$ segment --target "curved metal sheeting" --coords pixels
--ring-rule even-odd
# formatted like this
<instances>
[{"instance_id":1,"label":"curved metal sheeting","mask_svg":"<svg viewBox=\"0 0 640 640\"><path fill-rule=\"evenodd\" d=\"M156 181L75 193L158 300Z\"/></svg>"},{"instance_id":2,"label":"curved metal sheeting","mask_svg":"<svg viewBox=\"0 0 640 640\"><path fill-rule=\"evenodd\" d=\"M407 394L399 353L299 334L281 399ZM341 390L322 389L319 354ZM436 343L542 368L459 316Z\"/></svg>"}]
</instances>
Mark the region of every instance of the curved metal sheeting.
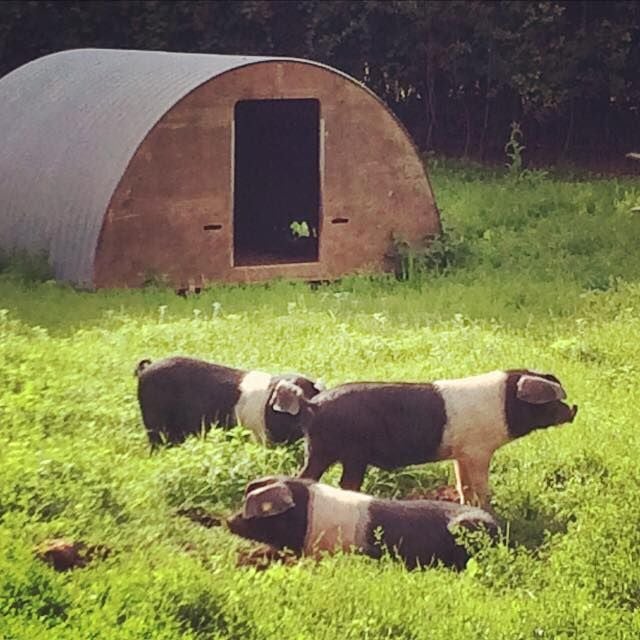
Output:
<instances>
[{"instance_id":1,"label":"curved metal sheeting","mask_svg":"<svg viewBox=\"0 0 640 640\"><path fill-rule=\"evenodd\" d=\"M56 278L87 286L92 286L94 254L104 215L111 197L132 156L150 129L175 103L203 82L234 68L273 58L120 50L83 49L60 52L30 62L0 79L0 247L6 249L22 248L31 251L47 250Z\"/></svg>"}]
</instances>

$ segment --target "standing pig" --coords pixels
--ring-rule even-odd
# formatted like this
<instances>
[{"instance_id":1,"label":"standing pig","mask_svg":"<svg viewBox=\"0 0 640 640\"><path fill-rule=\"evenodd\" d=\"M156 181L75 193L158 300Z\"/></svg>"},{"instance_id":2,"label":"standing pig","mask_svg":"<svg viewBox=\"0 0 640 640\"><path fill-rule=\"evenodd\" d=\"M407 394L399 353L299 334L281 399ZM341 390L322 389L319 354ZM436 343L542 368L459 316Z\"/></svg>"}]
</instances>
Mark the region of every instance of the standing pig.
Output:
<instances>
[{"instance_id":1,"label":"standing pig","mask_svg":"<svg viewBox=\"0 0 640 640\"><path fill-rule=\"evenodd\" d=\"M578 406L570 407L561 401L567 396L556 376L525 370L508 370L487 373L471 377L425 383L349 383L327 390L310 400L305 399L301 388L289 382L278 383L274 410L299 416L307 444L306 463L299 477L319 480L328 467L337 462L342 463L343 471L340 483L343 489L360 489L368 465L389 469L425 462L454 459L457 487L462 503L488 504L489 493L488 474L491 457L499 447L536 429L573 422Z\"/></svg>"},{"instance_id":2,"label":"standing pig","mask_svg":"<svg viewBox=\"0 0 640 640\"><path fill-rule=\"evenodd\" d=\"M403 561L407 567L428 566L438 561L447 566L462 569L468 560L468 551L456 541L455 532L458 527L470 530L485 528L491 536L498 532L497 524L491 515L480 509L449 502L426 500L394 500L380 499L357 492L343 490L308 480L272 476L249 483L246 488L243 509L227 521L230 531L245 538L268 544L279 550L288 549L299 555L315 555L322 552L349 551L354 550L374 558L380 558L385 548L394 557Z\"/></svg>"},{"instance_id":3,"label":"standing pig","mask_svg":"<svg viewBox=\"0 0 640 640\"><path fill-rule=\"evenodd\" d=\"M173 444L180 444L190 435L209 429L212 424L229 427L241 424L251 430L258 442L289 443L303 437L297 418L273 410L274 390L278 382L289 381L304 399L310 399L322 389L321 385L299 375L275 376L259 371L245 371L186 357L172 357L152 363L148 360L142 360L134 371L138 379L138 398L143 419L152 450L164 441Z\"/></svg>"}]
</instances>

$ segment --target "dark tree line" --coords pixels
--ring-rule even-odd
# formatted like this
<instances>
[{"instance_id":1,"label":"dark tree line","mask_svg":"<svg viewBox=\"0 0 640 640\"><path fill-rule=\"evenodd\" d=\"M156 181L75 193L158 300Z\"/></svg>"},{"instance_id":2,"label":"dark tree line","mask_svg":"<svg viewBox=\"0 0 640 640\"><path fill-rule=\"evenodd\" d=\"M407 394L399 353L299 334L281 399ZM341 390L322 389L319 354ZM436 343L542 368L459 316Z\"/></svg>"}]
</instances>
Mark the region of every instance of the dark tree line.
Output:
<instances>
[{"instance_id":1,"label":"dark tree line","mask_svg":"<svg viewBox=\"0 0 640 640\"><path fill-rule=\"evenodd\" d=\"M640 145L640 2L583 0L526 2L374 0L174 1L157 0L135 1L5 1L0 3L0 75L43 54L70 48L87 47L139 48L194 52L279 55L310 58L332 65L362 80L383 98L406 124L421 149L485 159L502 159L512 120L521 123L528 156L541 161L617 157Z\"/></svg>"}]
</instances>

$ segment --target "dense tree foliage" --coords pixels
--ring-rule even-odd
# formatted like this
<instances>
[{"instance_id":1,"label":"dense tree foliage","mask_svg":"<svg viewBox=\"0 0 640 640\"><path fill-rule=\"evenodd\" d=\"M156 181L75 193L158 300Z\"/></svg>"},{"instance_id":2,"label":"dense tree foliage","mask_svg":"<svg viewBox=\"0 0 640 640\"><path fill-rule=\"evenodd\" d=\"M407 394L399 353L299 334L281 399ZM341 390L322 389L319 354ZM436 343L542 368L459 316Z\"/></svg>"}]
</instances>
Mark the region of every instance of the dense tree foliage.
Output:
<instances>
[{"instance_id":1,"label":"dense tree foliage","mask_svg":"<svg viewBox=\"0 0 640 640\"><path fill-rule=\"evenodd\" d=\"M528 156L550 161L563 157L619 155L640 144L640 3L631 1L591 1L489 2L478 0L414 1L410 0L318 1L307 0L241 1L54 1L8 1L0 3L0 73L4 73L34 58L58 50L81 47L146 48L178 51L277 55L307 57L330 64L361 79L386 100L404 122L422 149L486 158L502 156L511 121L521 123Z\"/></svg>"}]
</instances>

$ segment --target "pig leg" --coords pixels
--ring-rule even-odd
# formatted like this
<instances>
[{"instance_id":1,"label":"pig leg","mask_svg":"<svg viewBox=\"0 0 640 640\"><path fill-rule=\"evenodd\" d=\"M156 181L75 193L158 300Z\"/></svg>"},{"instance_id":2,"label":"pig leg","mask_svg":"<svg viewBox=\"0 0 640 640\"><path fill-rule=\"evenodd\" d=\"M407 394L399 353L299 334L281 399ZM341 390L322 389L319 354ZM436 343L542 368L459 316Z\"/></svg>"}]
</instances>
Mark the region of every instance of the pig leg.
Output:
<instances>
[{"instance_id":1,"label":"pig leg","mask_svg":"<svg viewBox=\"0 0 640 640\"><path fill-rule=\"evenodd\" d=\"M141 410L143 422L150 447L150 455L156 452L159 446L163 445L163 438L161 434L163 430L164 415L161 411L157 411L141 403Z\"/></svg>"},{"instance_id":2,"label":"pig leg","mask_svg":"<svg viewBox=\"0 0 640 640\"><path fill-rule=\"evenodd\" d=\"M468 504L476 506L486 506L489 502L489 487L488 480L490 456L481 455L473 457L467 456L462 456L454 460L454 466L456 474L456 486L460 496L461 504Z\"/></svg>"},{"instance_id":3,"label":"pig leg","mask_svg":"<svg viewBox=\"0 0 640 640\"><path fill-rule=\"evenodd\" d=\"M458 459L454 459L454 468L456 479L456 487L459 497L461 504L465 504L465 491L468 492L469 480L466 474L466 469L462 463Z\"/></svg>"},{"instance_id":4,"label":"pig leg","mask_svg":"<svg viewBox=\"0 0 640 640\"><path fill-rule=\"evenodd\" d=\"M155 431L147 431L148 440L149 440L150 449L149 453L152 455L157 452L158 448L162 443L162 439L159 433Z\"/></svg>"},{"instance_id":5,"label":"pig leg","mask_svg":"<svg viewBox=\"0 0 640 640\"><path fill-rule=\"evenodd\" d=\"M323 474L336 460L335 458L329 456L315 448L308 446L305 464L298 477L308 479L319 480Z\"/></svg>"},{"instance_id":6,"label":"pig leg","mask_svg":"<svg viewBox=\"0 0 640 640\"><path fill-rule=\"evenodd\" d=\"M319 460L310 458L306 463L298 476L298 478L315 480L318 481L327 469L331 466L332 462L321 461Z\"/></svg>"},{"instance_id":7,"label":"pig leg","mask_svg":"<svg viewBox=\"0 0 640 640\"><path fill-rule=\"evenodd\" d=\"M367 467L367 463L360 461L343 462L343 469L340 483L340 487L345 490L359 491L362 485Z\"/></svg>"}]
</instances>

